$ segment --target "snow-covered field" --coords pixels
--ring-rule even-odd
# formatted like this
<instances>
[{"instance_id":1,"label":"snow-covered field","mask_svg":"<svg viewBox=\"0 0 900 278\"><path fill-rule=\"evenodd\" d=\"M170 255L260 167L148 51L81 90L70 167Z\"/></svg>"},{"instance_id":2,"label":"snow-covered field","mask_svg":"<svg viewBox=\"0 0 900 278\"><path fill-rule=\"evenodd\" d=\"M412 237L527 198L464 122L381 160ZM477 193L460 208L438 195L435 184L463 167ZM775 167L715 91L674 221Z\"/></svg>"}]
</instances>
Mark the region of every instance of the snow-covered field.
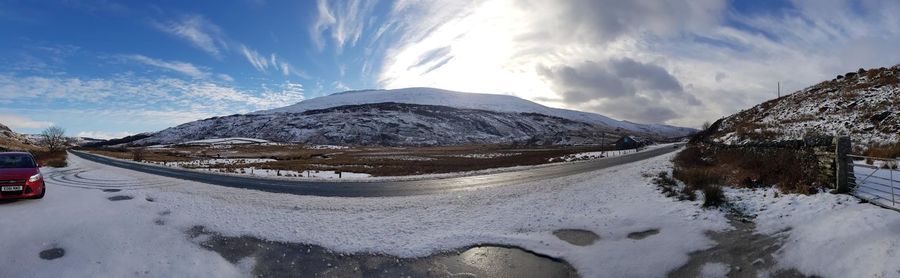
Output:
<instances>
[{"instance_id":1,"label":"snow-covered field","mask_svg":"<svg viewBox=\"0 0 900 278\"><path fill-rule=\"evenodd\" d=\"M775 189L767 190L727 190L726 195L740 208L747 213L756 215L757 231L766 234L784 233L788 236L782 247L775 255L780 267L794 268L807 275L817 275L823 277L900 277L900 220L900 213L860 201L852 196L823 193L812 195L788 195L776 194Z\"/></svg>"},{"instance_id":2,"label":"snow-covered field","mask_svg":"<svg viewBox=\"0 0 900 278\"><path fill-rule=\"evenodd\" d=\"M629 149L627 150L599 151L593 152L587 152L568 155L556 158L551 158L549 162L565 162L578 161L598 159L610 157L621 156L627 154L639 152L639 150L635 149ZM657 145L646 148L645 150L653 149L667 146L671 146L671 144L665 144L661 145Z\"/></svg>"},{"instance_id":3,"label":"snow-covered field","mask_svg":"<svg viewBox=\"0 0 900 278\"><path fill-rule=\"evenodd\" d=\"M710 248L714 243L705 232L730 229L722 211L700 209L699 202L679 202L663 197L643 174L668 170L673 153L640 162L547 181L434 195L376 198L345 198L298 196L222 187L162 177L105 166L71 156L68 169L44 169L49 189L46 199L0 203L0 228L0 263L0 277L164 277L207 276L224 277L247 276L249 264L230 264L217 254L201 248L184 233L192 226L202 225L228 236L249 235L270 240L315 244L340 252L372 252L412 257L479 244L501 244L519 246L538 253L565 259L585 277L660 277L688 262L690 252ZM897 276L900 257L900 213L857 202L852 196L820 194L810 196L776 195L772 190L730 190L726 193L745 211L757 214L758 230L765 234L787 233L786 243L778 253L779 266L828 277L876 277ZM600 235L597 243L577 247L555 237L552 232L559 229L584 229ZM56 247L65 249L65 256L50 261L38 258L40 251ZM724 274L727 265L712 264L704 266L703 274ZM635 240L629 234L658 228L659 233ZM134 198L115 202L106 198L120 195ZM121 189L117 192L104 192L100 189Z\"/></svg>"},{"instance_id":4,"label":"snow-covered field","mask_svg":"<svg viewBox=\"0 0 900 278\"><path fill-rule=\"evenodd\" d=\"M215 173L221 173L247 175L257 177L272 177L301 178L317 180L342 179L364 179L372 176L369 174L363 173L343 172L319 170L299 171L264 169L253 167L246 167L238 168L225 166L250 164L255 163L261 163L277 161L273 159L255 158L225 159L218 158L216 159L207 159L186 161L164 162L143 162L152 164Z\"/></svg>"}]
</instances>

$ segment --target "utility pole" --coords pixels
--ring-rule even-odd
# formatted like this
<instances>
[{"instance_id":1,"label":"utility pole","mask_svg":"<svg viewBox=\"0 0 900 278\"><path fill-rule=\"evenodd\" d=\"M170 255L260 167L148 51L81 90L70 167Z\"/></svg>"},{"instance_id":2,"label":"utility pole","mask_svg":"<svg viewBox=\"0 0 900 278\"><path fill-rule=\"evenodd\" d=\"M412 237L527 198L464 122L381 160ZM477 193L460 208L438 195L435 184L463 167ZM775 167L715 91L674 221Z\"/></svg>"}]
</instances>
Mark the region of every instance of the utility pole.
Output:
<instances>
[{"instance_id":1,"label":"utility pole","mask_svg":"<svg viewBox=\"0 0 900 278\"><path fill-rule=\"evenodd\" d=\"M780 81L776 84L778 84L777 87L777 95L779 99L780 97Z\"/></svg>"}]
</instances>

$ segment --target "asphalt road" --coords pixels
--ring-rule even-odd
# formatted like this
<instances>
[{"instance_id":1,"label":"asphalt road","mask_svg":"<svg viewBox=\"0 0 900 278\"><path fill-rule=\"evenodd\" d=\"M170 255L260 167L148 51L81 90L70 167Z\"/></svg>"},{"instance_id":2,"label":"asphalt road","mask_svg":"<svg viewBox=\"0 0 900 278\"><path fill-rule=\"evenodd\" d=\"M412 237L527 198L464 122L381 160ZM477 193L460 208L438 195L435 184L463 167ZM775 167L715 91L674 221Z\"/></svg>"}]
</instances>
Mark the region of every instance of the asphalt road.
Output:
<instances>
[{"instance_id":1,"label":"asphalt road","mask_svg":"<svg viewBox=\"0 0 900 278\"><path fill-rule=\"evenodd\" d=\"M230 187L249 189L271 192L301 195L346 197L380 197L430 194L506 185L544 180L598 170L634 162L669 153L680 149L680 145L675 145L679 147L662 147L641 152L615 157L572 163L545 165L518 171L514 171L472 176L422 180L400 181L349 182L335 181L296 181L222 175L190 171L167 167L133 163L77 151L70 153L84 159L108 165L156 175Z\"/></svg>"}]
</instances>

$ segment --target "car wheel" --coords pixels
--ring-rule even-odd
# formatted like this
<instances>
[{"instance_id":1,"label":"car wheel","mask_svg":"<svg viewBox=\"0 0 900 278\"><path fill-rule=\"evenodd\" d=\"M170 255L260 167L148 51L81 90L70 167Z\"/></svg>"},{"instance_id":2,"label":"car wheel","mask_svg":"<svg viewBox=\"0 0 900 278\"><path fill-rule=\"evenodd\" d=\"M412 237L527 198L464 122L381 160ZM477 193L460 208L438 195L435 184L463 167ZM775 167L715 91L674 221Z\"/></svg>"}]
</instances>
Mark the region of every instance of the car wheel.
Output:
<instances>
[{"instance_id":1,"label":"car wheel","mask_svg":"<svg viewBox=\"0 0 900 278\"><path fill-rule=\"evenodd\" d=\"M36 199L41 199L45 196L46 190L47 192L46 184L44 184L43 189L41 194L33 198Z\"/></svg>"}]
</instances>

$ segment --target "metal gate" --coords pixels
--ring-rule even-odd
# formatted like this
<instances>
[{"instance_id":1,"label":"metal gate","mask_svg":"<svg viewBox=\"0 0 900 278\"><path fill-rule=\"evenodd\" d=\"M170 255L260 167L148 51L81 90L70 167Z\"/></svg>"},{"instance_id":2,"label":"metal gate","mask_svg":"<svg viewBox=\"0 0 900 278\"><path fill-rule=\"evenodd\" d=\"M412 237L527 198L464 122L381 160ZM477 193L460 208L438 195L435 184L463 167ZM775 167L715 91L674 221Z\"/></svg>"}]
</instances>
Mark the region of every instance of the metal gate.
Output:
<instances>
[{"instance_id":1,"label":"metal gate","mask_svg":"<svg viewBox=\"0 0 900 278\"><path fill-rule=\"evenodd\" d=\"M847 155L847 162L850 164L848 168L852 171L853 175L849 175L848 183L851 188L851 194L857 197L878 205L898 210L900 210L900 169L900 160L896 159L871 157L854 155Z\"/></svg>"}]
</instances>

